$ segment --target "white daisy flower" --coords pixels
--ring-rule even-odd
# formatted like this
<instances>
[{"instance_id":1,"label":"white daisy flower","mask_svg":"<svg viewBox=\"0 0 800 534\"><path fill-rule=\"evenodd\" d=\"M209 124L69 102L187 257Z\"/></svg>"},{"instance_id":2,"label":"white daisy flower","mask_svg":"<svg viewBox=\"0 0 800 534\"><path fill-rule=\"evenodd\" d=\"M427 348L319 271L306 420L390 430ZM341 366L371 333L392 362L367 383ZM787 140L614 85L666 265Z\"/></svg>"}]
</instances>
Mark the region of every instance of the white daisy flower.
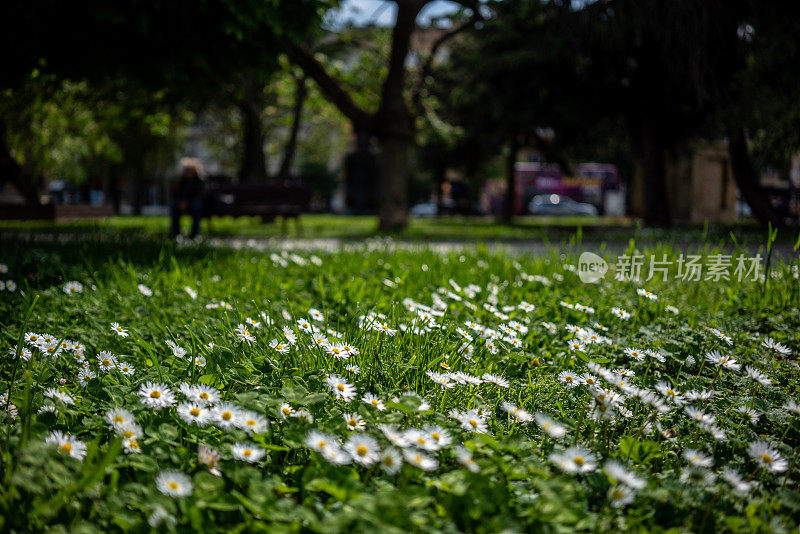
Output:
<instances>
[{"instance_id":1,"label":"white daisy flower","mask_svg":"<svg viewBox=\"0 0 800 534\"><path fill-rule=\"evenodd\" d=\"M505 388L509 388L509 382L504 378L500 376L492 374L486 373L481 376L483 381L494 384L499 387Z\"/></svg>"},{"instance_id":2,"label":"white daisy flower","mask_svg":"<svg viewBox=\"0 0 800 534\"><path fill-rule=\"evenodd\" d=\"M256 341L256 340L250 329L246 325L239 323L234 330L234 335L239 342L246 343L250 345Z\"/></svg>"},{"instance_id":3,"label":"white daisy flower","mask_svg":"<svg viewBox=\"0 0 800 534\"><path fill-rule=\"evenodd\" d=\"M123 443L123 449L126 454L134 454L141 453L141 447L139 443L136 438L128 438L123 440L122 445Z\"/></svg>"},{"instance_id":4,"label":"white daisy flower","mask_svg":"<svg viewBox=\"0 0 800 534\"><path fill-rule=\"evenodd\" d=\"M418 450L412 449L405 449L403 452L405 459L408 463L416 467L425 471L432 471L438 468L438 461L434 458L426 455Z\"/></svg>"},{"instance_id":5,"label":"white daisy flower","mask_svg":"<svg viewBox=\"0 0 800 534\"><path fill-rule=\"evenodd\" d=\"M724 468L721 475L724 480L730 484L735 492L741 495L748 495L753 486L753 482L745 481L733 468Z\"/></svg>"},{"instance_id":6,"label":"white daisy flower","mask_svg":"<svg viewBox=\"0 0 800 534\"><path fill-rule=\"evenodd\" d=\"M580 385L581 383L580 379L577 374L571 371L565 370L560 373L557 377L559 381L564 383L567 388L573 388Z\"/></svg>"},{"instance_id":7,"label":"white daisy flower","mask_svg":"<svg viewBox=\"0 0 800 534\"><path fill-rule=\"evenodd\" d=\"M501 404L501 408L516 420L516 422L522 423L526 423L531 421L534 419L533 415L509 402L503 401Z\"/></svg>"},{"instance_id":8,"label":"white daisy flower","mask_svg":"<svg viewBox=\"0 0 800 534\"><path fill-rule=\"evenodd\" d=\"M51 445L55 445L60 453L64 454L82 461L86 455L86 445L81 441L61 431L53 431L45 438L45 443Z\"/></svg>"},{"instance_id":9,"label":"white daisy flower","mask_svg":"<svg viewBox=\"0 0 800 534\"><path fill-rule=\"evenodd\" d=\"M181 472L173 470L163 470L156 476L155 481L156 486L159 491L164 494L171 497L186 497L192 494L193 488L193 484L190 478L185 474Z\"/></svg>"},{"instance_id":10,"label":"white daisy flower","mask_svg":"<svg viewBox=\"0 0 800 534\"><path fill-rule=\"evenodd\" d=\"M225 430L229 430L238 426L241 415L241 409L230 403L220 403L213 408L213 413L216 425Z\"/></svg>"},{"instance_id":11,"label":"white daisy flower","mask_svg":"<svg viewBox=\"0 0 800 534\"><path fill-rule=\"evenodd\" d=\"M474 459L472 452L463 446L458 446L460 447L456 447L454 451L457 461L464 466L471 472L476 473L480 471L480 467Z\"/></svg>"},{"instance_id":12,"label":"white daisy flower","mask_svg":"<svg viewBox=\"0 0 800 534\"><path fill-rule=\"evenodd\" d=\"M347 425L347 429L353 431L361 431L365 430L366 426L366 421L359 415L355 413L344 413L343 417Z\"/></svg>"},{"instance_id":13,"label":"white daisy flower","mask_svg":"<svg viewBox=\"0 0 800 534\"><path fill-rule=\"evenodd\" d=\"M135 422L135 418L133 414L124 408L114 408L106 411L105 419L110 426L114 429L123 428L128 425Z\"/></svg>"},{"instance_id":14,"label":"white daisy flower","mask_svg":"<svg viewBox=\"0 0 800 534\"><path fill-rule=\"evenodd\" d=\"M304 441L305 446L320 453L332 447L338 447L335 438L331 435L322 433L315 430L309 432Z\"/></svg>"},{"instance_id":15,"label":"white daisy flower","mask_svg":"<svg viewBox=\"0 0 800 534\"><path fill-rule=\"evenodd\" d=\"M101 351L97 356L98 365L101 371L106 372L113 370L116 366L117 362L117 358L111 353L107 351Z\"/></svg>"},{"instance_id":16,"label":"white daisy flower","mask_svg":"<svg viewBox=\"0 0 800 534\"><path fill-rule=\"evenodd\" d=\"M120 337L128 337L129 335L128 331L123 328L118 324L120 323L112 322L111 325L111 330L115 333Z\"/></svg>"},{"instance_id":17,"label":"white daisy flower","mask_svg":"<svg viewBox=\"0 0 800 534\"><path fill-rule=\"evenodd\" d=\"M476 410L469 410L468 412L456 414L456 418L465 430L480 433L488 433L488 427L486 423Z\"/></svg>"},{"instance_id":18,"label":"white daisy flower","mask_svg":"<svg viewBox=\"0 0 800 534\"><path fill-rule=\"evenodd\" d=\"M745 369L746 373L749 377L765 387L769 387L772 383L771 379L765 374L755 368L750 366L746 366Z\"/></svg>"},{"instance_id":19,"label":"white daisy flower","mask_svg":"<svg viewBox=\"0 0 800 534\"><path fill-rule=\"evenodd\" d=\"M257 446L243 443L236 443L231 446L231 451L234 459L251 463L256 463L262 459L267 454L265 450Z\"/></svg>"},{"instance_id":20,"label":"white daisy flower","mask_svg":"<svg viewBox=\"0 0 800 534\"><path fill-rule=\"evenodd\" d=\"M70 395L55 388L47 388L43 393L43 395L50 398L54 400L58 400L67 405L74 405L74 399Z\"/></svg>"},{"instance_id":21,"label":"white daisy flower","mask_svg":"<svg viewBox=\"0 0 800 534\"><path fill-rule=\"evenodd\" d=\"M562 438L566 433L566 428L547 415L542 413L536 413L534 416L536 422L540 429L554 439Z\"/></svg>"},{"instance_id":22,"label":"white daisy flower","mask_svg":"<svg viewBox=\"0 0 800 534\"><path fill-rule=\"evenodd\" d=\"M683 453L684 459L690 464L695 467L702 468L710 468L713 464L713 458L698 451L694 449L686 449Z\"/></svg>"},{"instance_id":23,"label":"white daisy flower","mask_svg":"<svg viewBox=\"0 0 800 534\"><path fill-rule=\"evenodd\" d=\"M153 295L153 291L147 286L143 284L138 284L138 289L142 295L149 297Z\"/></svg>"},{"instance_id":24,"label":"white daisy flower","mask_svg":"<svg viewBox=\"0 0 800 534\"><path fill-rule=\"evenodd\" d=\"M398 450L392 447L388 447L382 451L379 457L379 465L383 471L390 475L396 474L402 466L403 460L402 456Z\"/></svg>"},{"instance_id":25,"label":"white daisy flower","mask_svg":"<svg viewBox=\"0 0 800 534\"><path fill-rule=\"evenodd\" d=\"M278 413L281 418L285 420L285 419L294 415L295 411L290 404L286 403L282 403L278 408Z\"/></svg>"},{"instance_id":26,"label":"white daisy flower","mask_svg":"<svg viewBox=\"0 0 800 534\"><path fill-rule=\"evenodd\" d=\"M622 485L616 485L609 488L607 495L612 507L617 508L621 508L631 503L635 498L635 492L630 487Z\"/></svg>"},{"instance_id":27,"label":"white daisy flower","mask_svg":"<svg viewBox=\"0 0 800 534\"><path fill-rule=\"evenodd\" d=\"M331 375L326 378L326 383L331 390L335 398L343 400L346 402L352 401L356 394L356 388L337 375Z\"/></svg>"},{"instance_id":28,"label":"white daisy flower","mask_svg":"<svg viewBox=\"0 0 800 534\"><path fill-rule=\"evenodd\" d=\"M369 466L379 461L380 457L380 449L377 441L369 436L361 435L353 435L344 443L343 448L351 457L354 462L365 466Z\"/></svg>"},{"instance_id":29,"label":"white daisy flower","mask_svg":"<svg viewBox=\"0 0 800 534\"><path fill-rule=\"evenodd\" d=\"M164 384L151 382L147 382L142 385L138 391L141 402L151 409L159 409L172 406L175 402L175 397L171 390Z\"/></svg>"},{"instance_id":30,"label":"white daisy flower","mask_svg":"<svg viewBox=\"0 0 800 534\"><path fill-rule=\"evenodd\" d=\"M238 427L250 433L259 433L257 434L265 433L269 427L269 423L266 417L263 416L252 411L243 411L240 415Z\"/></svg>"},{"instance_id":31,"label":"white daisy flower","mask_svg":"<svg viewBox=\"0 0 800 534\"><path fill-rule=\"evenodd\" d=\"M183 421L190 425L193 423L201 427L209 423L213 417L212 413L205 407L195 403L188 402L186 403L181 403L177 408L177 414Z\"/></svg>"},{"instance_id":32,"label":"white daisy flower","mask_svg":"<svg viewBox=\"0 0 800 534\"><path fill-rule=\"evenodd\" d=\"M569 473L587 473L595 470L597 466L596 458L592 452L582 447L571 447L559 453L551 453L550 460L563 471Z\"/></svg>"},{"instance_id":33,"label":"white daisy flower","mask_svg":"<svg viewBox=\"0 0 800 534\"><path fill-rule=\"evenodd\" d=\"M766 441L758 440L749 444L747 451L759 467L761 467L770 472L775 473L780 473L788 470L788 461L780 455L776 448L772 448Z\"/></svg>"},{"instance_id":34,"label":"white daisy flower","mask_svg":"<svg viewBox=\"0 0 800 534\"><path fill-rule=\"evenodd\" d=\"M117 364L117 369L122 375L127 376L132 376L135 372L135 368L127 363L118 361Z\"/></svg>"},{"instance_id":35,"label":"white daisy flower","mask_svg":"<svg viewBox=\"0 0 800 534\"><path fill-rule=\"evenodd\" d=\"M216 403L220 400L220 395L219 391L211 386L201 384L197 384L184 391L182 390L189 400L206 405L211 405Z\"/></svg>"},{"instance_id":36,"label":"white daisy flower","mask_svg":"<svg viewBox=\"0 0 800 534\"><path fill-rule=\"evenodd\" d=\"M83 286L80 282L76 281L70 281L63 286L63 290L65 294L71 295L83 292Z\"/></svg>"},{"instance_id":37,"label":"white daisy flower","mask_svg":"<svg viewBox=\"0 0 800 534\"><path fill-rule=\"evenodd\" d=\"M381 401L378 397L371 393L365 393L361 400L365 403L372 406L378 410L382 411L386 410L386 407L382 400Z\"/></svg>"},{"instance_id":38,"label":"white daisy flower","mask_svg":"<svg viewBox=\"0 0 800 534\"><path fill-rule=\"evenodd\" d=\"M332 356L337 359L344 360L349 359L350 355L348 351L345 348L343 344L335 343L329 343L324 346L325 351Z\"/></svg>"},{"instance_id":39,"label":"white daisy flower","mask_svg":"<svg viewBox=\"0 0 800 534\"><path fill-rule=\"evenodd\" d=\"M409 446L410 444L404 432L399 431L396 426L387 424L379 424L378 427L386 438L388 440L394 445L402 449Z\"/></svg>"},{"instance_id":40,"label":"white daisy flower","mask_svg":"<svg viewBox=\"0 0 800 534\"><path fill-rule=\"evenodd\" d=\"M282 354L288 353L290 349L290 345L281 341L277 339L272 339L269 344L270 348Z\"/></svg>"},{"instance_id":41,"label":"white daisy flower","mask_svg":"<svg viewBox=\"0 0 800 534\"><path fill-rule=\"evenodd\" d=\"M639 490L644 488L646 486L646 482L617 460L608 460L605 463L603 468L608 477L612 479L615 483L623 484L633 489Z\"/></svg>"}]
</instances>

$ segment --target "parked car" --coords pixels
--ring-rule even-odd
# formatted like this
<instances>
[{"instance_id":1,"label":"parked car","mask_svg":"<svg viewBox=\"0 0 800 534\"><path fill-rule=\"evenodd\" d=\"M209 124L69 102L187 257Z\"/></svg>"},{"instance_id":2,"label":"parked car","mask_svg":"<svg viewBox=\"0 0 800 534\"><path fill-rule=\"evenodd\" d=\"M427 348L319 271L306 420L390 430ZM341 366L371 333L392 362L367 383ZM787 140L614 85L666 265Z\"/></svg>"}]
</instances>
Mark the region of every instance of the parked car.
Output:
<instances>
[{"instance_id":1,"label":"parked car","mask_svg":"<svg viewBox=\"0 0 800 534\"><path fill-rule=\"evenodd\" d=\"M428 202L426 203L417 204L410 208L409 212L412 217L432 217L437 215L437 206L435 202Z\"/></svg>"},{"instance_id":2,"label":"parked car","mask_svg":"<svg viewBox=\"0 0 800 534\"><path fill-rule=\"evenodd\" d=\"M548 195L538 195L533 198L527 207L530 214L537 215L548 215L552 216L567 215L581 215L596 216L598 212L597 208L591 204L578 202L568 197L556 194L550 194Z\"/></svg>"}]
</instances>

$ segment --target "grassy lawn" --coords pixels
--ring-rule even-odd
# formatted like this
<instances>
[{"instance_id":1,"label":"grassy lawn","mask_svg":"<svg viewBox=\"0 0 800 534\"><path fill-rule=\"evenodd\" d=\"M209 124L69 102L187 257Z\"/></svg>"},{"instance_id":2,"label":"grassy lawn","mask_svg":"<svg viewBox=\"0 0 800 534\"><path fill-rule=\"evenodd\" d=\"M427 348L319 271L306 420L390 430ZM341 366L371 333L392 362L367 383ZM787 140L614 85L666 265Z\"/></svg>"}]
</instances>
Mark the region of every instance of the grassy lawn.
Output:
<instances>
[{"instance_id":1,"label":"grassy lawn","mask_svg":"<svg viewBox=\"0 0 800 534\"><path fill-rule=\"evenodd\" d=\"M800 305L796 263L772 262L764 276L739 281L731 269L729 279L618 281L610 273L597 284L583 283L572 267L578 259L555 254L508 257L482 249L446 254L354 242L338 252L234 251L153 239L166 228L164 219L114 218L103 233L87 222L61 226L65 238L42 243L16 237L21 230L54 231L50 225L5 225L0 240L0 349L0 403L0 531L132 531L283 532L489 532L576 531L771 532L798 529L798 485ZM406 236L496 239L549 234L537 220L506 227L472 220L415 221ZM361 237L374 234L374 219L306 216L306 235ZM275 228L246 221L214 221L217 232L268 237ZM641 251L675 258L681 250L665 245Z\"/></svg>"},{"instance_id":2,"label":"grassy lawn","mask_svg":"<svg viewBox=\"0 0 800 534\"><path fill-rule=\"evenodd\" d=\"M215 217L209 222L204 220L202 227L204 235L218 237L268 238L336 238L346 240L356 240L383 235L403 240L418 241L440 240L490 242L495 241L536 241L555 244L579 240L627 243L630 238L647 242L702 242L736 244L762 244L766 238L766 231L750 221L726 225L680 225L667 229L643 227L639 221L627 218L593 217L517 217L512 225L501 223L490 217L452 217L413 219L404 231L387 234L379 234L377 218L372 216L351 216L320 214L307 214L302 216L300 229L290 220L285 227L279 222L264 224L256 217ZM53 233L96 232L158 236L166 236L169 226L168 217L146 217L120 216L107 219L69 221L56 224L40 221L0 221L0 233L39 232ZM797 231L781 230L778 236L778 243L794 244L798 237ZM184 219L184 231L190 221Z\"/></svg>"}]
</instances>

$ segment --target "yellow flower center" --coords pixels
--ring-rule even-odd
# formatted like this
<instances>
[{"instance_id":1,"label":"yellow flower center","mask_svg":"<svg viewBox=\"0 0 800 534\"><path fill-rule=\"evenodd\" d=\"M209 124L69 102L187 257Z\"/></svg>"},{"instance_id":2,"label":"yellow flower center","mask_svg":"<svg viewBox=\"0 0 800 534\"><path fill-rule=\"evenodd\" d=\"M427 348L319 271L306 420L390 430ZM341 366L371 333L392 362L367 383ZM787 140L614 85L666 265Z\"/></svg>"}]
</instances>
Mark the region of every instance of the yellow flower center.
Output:
<instances>
[{"instance_id":1,"label":"yellow flower center","mask_svg":"<svg viewBox=\"0 0 800 534\"><path fill-rule=\"evenodd\" d=\"M345 386L342 384L338 384L336 387L338 391L343 392L345 390Z\"/></svg>"},{"instance_id":2,"label":"yellow flower center","mask_svg":"<svg viewBox=\"0 0 800 534\"><path fill-rule=\"evenodd\" d=\"M249 426L255 426L256 422L255 420L251 419L250 419L246 421L246 425Z\"/></svg>"},{"instance_id":3,"label":"yellow flower center","mask_svg":"<svg viewBox=\"0 0 800 534\"><path fill-rule=\"evenodd\" d=\"M122 423L124 422L124 418L121 416L118 415L113 418L114 423Z\"/></svg>"},{"instance_id":4,"label":"yellow flower center","mask_svg":"<svg viewBox=\"0 0 800 534\"><path fill-rule=\"evenodd\" d=\"M365 445L360 445L356 447L356 453L360 456L364 456L368 453L368 449Z\"/></svg>"},{"instance_id":5,"label":"yellow flower center","mask_svg":"<svg viewBox=\"0 0 800 534\"><path fill-rule=\"evenodd\" d=\"M352 418L347 423L351 426L357 426L358 422L356 419Z\"/></svg>"},{"instance_id":6,"label":"yellow flower center","mask_svg":"<svg viewBox=\"0 0 800 534\"><path fill-rule=\"evenodd\" d=\"M440 434L436 432L434 432L430 435L437 441L439 441L441 438Z\"/></svg>"},{"instance_id":7,"label":"yellow flower center","mask_svg":"<svg viewBox=\"0 0 800 534\"><path fill-rule=\"evenodd\" d=\"M179 487L178 483L177 483L174 481L170 481L168 484L169 488L172 490L177 490Z\"/></svg>"},{"instance_id":8,"label":"yellow flower center","mask_svg":"<svg viewBox=\"0 0 800 534\"><path fill-rule=\"evenodd\" d=\"M371 402L374 406L378 406L378 401L376 399L372 399L374 400L371 400Z\"/></svg>"},{"instance_id":9,"label":"yellow flower center","mask_svg":"<svg viewBox=\"0 0 800 534\"><path fill-rule=\"evenodd\" d=\"M473 428L477 428L478 427L478 423L475 419L471 419L470 418L469 423Z\"/></svg>"},{"instance_id":10,"label":"yellow flower center","mask_svg":"<svg viewBox=\"0 0 800 534\"><path fill-rule=\"evenodd\" d=\"M285 408L282 408L282 413L286 414L284 415L289 415L291 413L291 409L287 407L283 407Z\"/></svg>"},{"instance_id":11,"label":"yellow flower center","mask_svg":"<svg viewBox=\"0 0 800 534\"><path fill-rule=\"evenodd\" d=\"M571 382L573 381L573 377L568 375L565 377L565 381L567 382Z\"/></svg>"},{"instance_id":12,"label":"yellow flower center","mask_svg":"<svg viewBox=\"0 0 800 534\"><path fill-rule=\"evenodd\" d=\"M222 419L227 421L232 419L233 415L230 411L227 411L222 414Z\"/></svg>"},{"instance_id":13,"label":"yellow flower center","mask_svg":"<svg viewBox=\"0 0 800 534\"><path fill-rule=\"evenodd\" d=\"M132 440L128 442L128 447L132 449L138 449L139 447L138 441Z\"/></svg>"},{"instance_id":14,"label":"yellow flower center","mask_svg":"<svg viewBox=\"0 0 800 534\"><path fill-rule=\"evenodd\" d=\"M193 408L190 410L190 414L195 417L199 416L200 414L201 413L199 408Z\"/></svg>"},{"instance_id":15,"label":"yellow flower center","mask_svg":"<svg viewBox=\"0 0 800 534\"><path fill-rule=\"evenodd\" d=\"M767 464L771 464L773 460L770 455L766 454L762 454L761 457L762 461Z\"/></svg>"},{"instance_id":16,"label":"yellow flower center","mask_svg":"<svg viewBox=\"0 0 800 534\"><path fill-rule=\"evenodd\" d=\"M618 500L622 498L624 496L622 491L616 488L612 491L612 497L614 500Z\"/></svg>"},{"instance_id":17,"label":"yellow flower center","mask_svg":"<svg viewBox=\"0 0 800 534\"><path fill-rule=\"evenodd\" d=\"M133 437L134 436L134 432L130 430L126 430L125 432L124 430L123 436L127 439L129 439Z\"/></svg>"},{"instance_id":18,"label":"yellow flower center","mask_svg":"<svg viewBox=\"0 0 800 534\"><path fill-rule=\"evenodd\" d=\"M105 366L109 366L111 363L110 359L106 358L102 360L103 365Z\"/></svg>"},{"instance_id":19,"label":"yellow flower center","mask_svg":"<svg viewBox=\"0 0 800 534\"><path fill-rule=\"evenodd\" d=\"M250 457L252 455L252 451L249 449L245 449L243 453L245 455L243 456Z\"/></svg>"},{"instance_id":20,"label":"yellow flower center","mask_svg":"<svg viewBox=\"0 0 800 534\"><path fill-rule=\"evenodd\" d=\"M199 394L199 397L205 400L209 399L209 395L207 392L203 392Z\"/></svg>"},{"instance_id":21,"label":"yellow flower center","mask_svg":"<svg viewBox=\"0 0 800 534\"><path fill-rule=\"evenodd\" d=\"M581 456L575 456L573 460L575 464L579 466L583 466L585 462L584 458Z\"/></svg>"},{"instance_id":22,"label":"yellow flower center","mask_svg":"<svg viewBox=\"0 0 800 534\"><path fill-rule=\"evenodd\" d=\"M161 392L156 390L155 390L150 393L150 397L156 399L160 398L161 396Z\"/></svg>"},{"instance_id":23,"label":"yellow flower center","mask_svg":"<svg viewBox=\"0 0 800 534\"><path fill-rule=\"evenodd\" d=\"M387 466L392 466L394 463L394 461L392 457L390 456L385 456L382 461L383 464Z\"/></svg>"},{"instance_id":24,"label":"yellow flower center","mask_svg":"<svg viewBox=\"0 0 800 534\"><path fill-rule=\"evenodd\" d=\"M67 442L60 446L59 450L64 453L68 454L72 451L73 447L71 443Z\"/></svg>"}]
</instances>

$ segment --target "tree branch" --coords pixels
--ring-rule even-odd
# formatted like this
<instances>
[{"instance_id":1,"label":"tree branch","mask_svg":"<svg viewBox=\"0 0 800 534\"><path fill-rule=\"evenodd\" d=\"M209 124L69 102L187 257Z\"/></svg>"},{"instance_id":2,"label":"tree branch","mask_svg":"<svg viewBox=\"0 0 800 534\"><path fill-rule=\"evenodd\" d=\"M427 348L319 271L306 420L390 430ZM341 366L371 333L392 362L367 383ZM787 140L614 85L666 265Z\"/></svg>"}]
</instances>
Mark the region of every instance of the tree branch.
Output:
<instances>
[{"instance_id":1,"label":"tree branch","mask_svg":"<svg viewBox=\"0 0 800 534\"><path fill-rule=\"evenodd\" d=\"M315 81L327 99L337 107L341 113L351 120L356 131L364 131L368 129L372 120L372 114L355 103L350 95L342 86L340 82L327 73L324 67L305 49L296 45L291 45L287 53L290 60L302 69L307 76Z\"/></svg>"},{"instance_id":2,"label":"tree branch","mask_svg":"<svg viewBox=\"0 0 800 534\"><path fill-rule=\"evenodd\" d=\"M415 109L420 109L421 92L425 84L425 81L430 74L432 68L433 62L440 47L455 36L472 27L483 18L477 9L473 9L473 13L469 20L453 28L436 39L431 47L430 51L420 71L420 74L412 94L412 101Z\"/></svg>"}]
</instances>

